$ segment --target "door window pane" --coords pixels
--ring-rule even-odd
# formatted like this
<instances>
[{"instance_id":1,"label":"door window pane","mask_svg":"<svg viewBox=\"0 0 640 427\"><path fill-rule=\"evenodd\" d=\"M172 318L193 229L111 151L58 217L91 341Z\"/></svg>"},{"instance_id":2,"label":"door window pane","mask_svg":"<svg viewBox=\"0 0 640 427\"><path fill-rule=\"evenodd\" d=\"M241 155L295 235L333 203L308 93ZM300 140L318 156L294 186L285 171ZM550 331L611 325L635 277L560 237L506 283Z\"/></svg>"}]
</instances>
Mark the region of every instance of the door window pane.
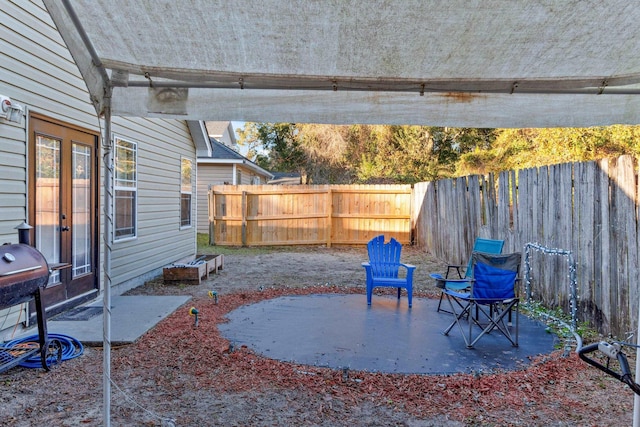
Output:
<instances>
[{"instance_id":1,"label":"door window pane","mask_svg":"<svg viewBox=\"0 0 640 427\"><path fill-rule=\"evenodd\" d=\"M73 193L72 197L73 213L73 233L72 256L72 273L74 277L92 272L91 242L91 151L89 147L77 144L73 144L72 159L72 177Z\"/></svg>"},{"instance_id":2,"label":"door window pane","mask_svg":"<svg viewBox=\"0 0 640 427\"><path fill-rule=\"evenodd\" d=\"M36 136L36 165L35 182L36 224L35 233L36 239L35 246L43 254L49 264L59 263L61 258L59 217L60 213L60 155L61 141L41 136ZM53 271L48 282L51 284L60 282L60 276L58 271Z\"/></svg>"}]
</instances>

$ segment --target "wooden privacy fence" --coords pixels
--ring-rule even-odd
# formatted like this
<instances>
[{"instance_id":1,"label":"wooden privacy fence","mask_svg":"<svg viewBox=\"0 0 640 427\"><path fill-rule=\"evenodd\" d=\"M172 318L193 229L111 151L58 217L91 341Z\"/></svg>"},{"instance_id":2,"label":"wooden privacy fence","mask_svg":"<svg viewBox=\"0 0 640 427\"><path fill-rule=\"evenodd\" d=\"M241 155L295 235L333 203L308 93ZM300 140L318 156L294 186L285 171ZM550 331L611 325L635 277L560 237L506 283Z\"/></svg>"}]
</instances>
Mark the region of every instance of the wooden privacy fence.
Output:
<instances>
[{"instance_id":1,"label":"wooden privacy fence","mask_svg":"<svg viewBox=\"0 0 640 427\"><path fill-rule=\"evenodd\" d=\"M626 333L637 330L639 297L639 268L638 201L637 164L631 156L593 162L565 164L500 173L496 180L492 174L486 177L473 176L415 184L415 241L439 258L458 263L465 263L476 236L505 239L505 251L522 251L526 243L535 242L545 247L571 250L575 259L579 321L587 321L602 332L625 338ZM549 307L561 307L566 313L570 312L570 272L564 257L533 252L531 259L531 287L534 299Z\"/></svg>"},{"instance_id":2,"label":"wooden privacy fence","mask_svg":"<svg viewBox=\"0 0 640 427\"><path fill-rule=\"evenodd\" d=\"M289 186L269 185L213 185L209 192L210 244L239 246L320 244L325 245L365 245L370 239L379 234L394 237L405 245L411 242L411 216L412 190L410 185L319 185L311 186L293 185Z\"/></svg>"}]
</instances>

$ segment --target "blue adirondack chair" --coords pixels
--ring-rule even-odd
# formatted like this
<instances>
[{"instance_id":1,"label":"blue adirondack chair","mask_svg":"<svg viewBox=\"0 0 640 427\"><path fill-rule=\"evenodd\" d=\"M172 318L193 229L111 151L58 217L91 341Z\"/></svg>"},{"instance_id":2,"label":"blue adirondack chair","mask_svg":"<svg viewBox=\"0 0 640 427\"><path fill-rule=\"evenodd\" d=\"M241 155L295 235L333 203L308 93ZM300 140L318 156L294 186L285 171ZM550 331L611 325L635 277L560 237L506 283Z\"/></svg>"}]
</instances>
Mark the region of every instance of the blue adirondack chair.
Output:
<instances>
[{"instance_id":1,"label":"blue adirondack chair","mask_svg":"<svg viewBox=\"0 0 640 427\"><path fill-rule=\"evenodd\" d=\"M407 289L408 302L408 306L412 307L412 292L413 274L416 267L412 265L401 263L400 261L402 245L398 241L393 238L386 244L384 242L384 235L380 235L373 238L367 245L369 261L362 263L366 273L366 282L367 304L371 306L371 300L373 288L378 287L397 287L399 300L402 288ZM406 270L404 277L400 275L400 267Z\"/></svg>"}]
</instances>

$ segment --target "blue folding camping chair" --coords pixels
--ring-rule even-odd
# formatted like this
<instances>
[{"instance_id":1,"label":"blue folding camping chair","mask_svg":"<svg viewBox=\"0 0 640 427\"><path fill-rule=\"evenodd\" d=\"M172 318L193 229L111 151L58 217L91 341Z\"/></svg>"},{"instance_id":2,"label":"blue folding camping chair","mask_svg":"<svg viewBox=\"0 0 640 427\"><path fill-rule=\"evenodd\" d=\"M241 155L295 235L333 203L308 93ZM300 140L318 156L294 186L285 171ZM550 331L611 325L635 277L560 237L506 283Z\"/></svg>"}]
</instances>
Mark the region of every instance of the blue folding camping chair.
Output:
<instances>
[{"instance_id":1,"label":"blue folding camping chair","mask_svg":"<svg viewBox=\"0 0 640 427\"><path fill-rule=\"evenodd\" d=\"M443 333L447 336L454 326L458 325L467 347L471 348L484 336L492 331L497 330L509 340L513 346L518 346L519 319L519 300L516 287L521 260L521 253L501 254L490 254L479 252L472 252L472 276L470 282L471 286L468 291L462 292L444 288L443 293L454 315L454 320ZM511 333L511 326L505 317L510 316L515 308L515 332ZM474 338L473 333L474 326L479 327L480 331ZM467 325L463 326L465 320Z\"/></svg>"},{"instance_id":2,"label":"blue folding camping chair","mask_svg":"<svg viewBox=\"0 0 640 427\"><path fill-rule=\"evenodd\" d=\"M472 260L471 255L462 276L462 271L463 265L448 265L447 270L444 276L438 273L431 273L430 276L436 280L436 286L442 289L447 289L457 291L463 291L469 288L470 284ZM475 241L472 251L496 254L501 254L504 244L504 240L487 239L478 237ZM442 311L448 313L452 313L441 307L443 299L443 294L441 293L437 309L438 312ZM455 270L457 277L453 275Z\"/></svg>"}]
</instances>

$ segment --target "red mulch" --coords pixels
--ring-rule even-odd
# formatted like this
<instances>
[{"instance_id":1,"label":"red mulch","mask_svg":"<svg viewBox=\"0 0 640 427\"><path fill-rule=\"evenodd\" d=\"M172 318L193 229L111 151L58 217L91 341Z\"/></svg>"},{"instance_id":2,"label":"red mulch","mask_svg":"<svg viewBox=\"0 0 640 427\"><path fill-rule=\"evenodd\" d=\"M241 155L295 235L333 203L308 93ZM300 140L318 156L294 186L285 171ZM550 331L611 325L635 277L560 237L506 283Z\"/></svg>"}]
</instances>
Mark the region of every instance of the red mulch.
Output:
<instances>
[{"instance_id":1,"label":"red mulch","mask_svg":"<svg viewBox=\"0 0 640 427\"><path fill-rule=\"evenodd\" d=\"M607 424L624 425L630 423L633 393L623 385L582 362L574 352L565 358L561 350L539 357L523 370L479 375L461 374L448 376L406 375L350 371L347 379L341 371L281 362L256 355L246 348L229 349L229 341L221 337L216 325L225 321L225 315L239 306L285 295L299 295L315 293L361 293L360 289L328 286L302 288L268 289L260 291L222 295L217 305L212 298L197 297L190 303L199 310L199 326L194 326L194 317L189 315L189 307L178 310L135 344L135 351L115 352L111 356L115 372L129 366L154 373L154 380L160 387L211 390L219 393L257 391L276 388L293 390L302 388L312 392L331 396L353 405L366 399L380 405L391 405L421 419L446 414L452 419L476 425L590 425ZM184 382L185 376L193 380Z\"/></svg>"}]
</instances>

